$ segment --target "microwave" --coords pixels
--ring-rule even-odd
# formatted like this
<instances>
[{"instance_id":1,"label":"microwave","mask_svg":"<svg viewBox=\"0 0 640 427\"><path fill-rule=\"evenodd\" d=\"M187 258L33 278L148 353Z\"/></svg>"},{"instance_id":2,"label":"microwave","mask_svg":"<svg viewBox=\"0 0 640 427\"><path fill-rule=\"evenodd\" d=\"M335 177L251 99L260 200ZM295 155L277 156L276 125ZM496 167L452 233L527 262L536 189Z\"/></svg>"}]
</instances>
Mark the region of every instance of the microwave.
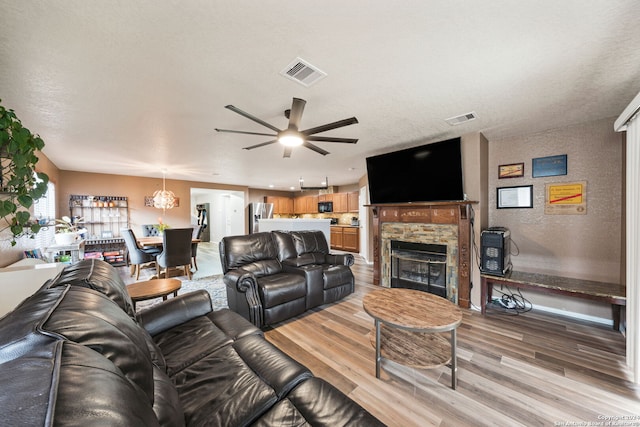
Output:
<instances>
[{"instance_id":1,"label":"microwave","mask_svg":"<svg viewBox=\"0 0 640 427\"><path fill-rule=\"evenodd\" d=\"M320 213L324 213L333 212L333 202L319 202L318 205L318 212Z\"/></svg>"}]
</instances>

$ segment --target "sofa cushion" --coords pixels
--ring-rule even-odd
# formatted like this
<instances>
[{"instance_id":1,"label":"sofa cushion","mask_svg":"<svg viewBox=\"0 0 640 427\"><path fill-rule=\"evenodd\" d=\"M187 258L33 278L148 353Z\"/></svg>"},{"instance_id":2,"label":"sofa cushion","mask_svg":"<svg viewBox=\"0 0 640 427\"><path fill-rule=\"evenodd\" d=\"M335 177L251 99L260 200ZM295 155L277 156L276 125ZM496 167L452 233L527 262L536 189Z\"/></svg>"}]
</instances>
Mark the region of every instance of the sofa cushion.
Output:
<instances>
[{"instance_id":1,"label":"sofa cushion","mask_svg":"<svg viewBox=\"0 0 640 427\"><path fill-rule=\"evenodd\" d=\"M345 284L349 284L353 282L353 274L348 266L340 265L323 265L324 289L329 289L340 286Z\"/></svg>"},{"instance_id":2,"label":"sofa cushion","mask_svg":"<svg viewBox=\"0 0 640 427\"><path fill-rule=\"evenodd\" d=\"M282 266L279 260L275 259L267 259L263 260L257 261L244 265L240 271L244 270L253 274L258 278L266 276L280 273L282 270Z\"/></svg>"},{"instance_id":3,"label":"sofa cushion","mask_svg":"<svg viewBox=\"0 0 640 427\"><path fill-rule=\"evenodd\" d=\"M51 396L51 390L54 386L54 370L56 366L55 361L59 350L57 341L50 337L40 336L46 340L39 342L34 346L29 346L30 350L27 355L23 352L16 357L10 358L4 353L5 346L0 351L3 357L0 363L0 378L2 378L2 391L0 395L0 413L3 425L13 426L22 425L27 426L44 425L44 421L47 417L49 412L49 400Z\"/></svg>"},{"instance_id":4,"label":"sofa cushion","mask_svg":"<svg viewBox=\"0 0 640 427\"><path fill-rule=\"evenodd\" d=\"M126 286L120 277L117 270L104 261L95 259L86 259L70 265L60 272L58 276L46 283L46 287L52 288L57 286L66 285L80 286L93 289L105 295L114 302L132 318L135 319L135 311L130 297L126 289Z\"/></svg>"},{"instance_id":5,"label":"sofa cushion","mask_svg":"<svg viewBox=\"0 0 640 427\"><path fill-rule=\"evenodd\" d=\"M0 363L4 363L13 359L18 358L25 354L30 353L41 346L51 342L51 338L38 332L37 327L40 320L46 317L51 309L66 291L63 287L58 289L39 291L25 300L17 307L0 320L0 337L2 337L0 344Z\"/></svg>"},{"instance_id":6,"label":"sofa cushion","mask_svg":"<svg viewBox=\"0 0 640 427\"><path fill-rule=\"evenodd\" d=\"M310 230L308 231L293 231L290 233L294 243L296 250L298 256L308 253L312 253L316 252L322 254L329 254L329 249L325 235L321 231L315 230Z\"/></svg>"},{"instance_id":7,"label":"sofa cushion","mask_svg":"<svg viewBox=\"0 0 640 427\"><path fill-rule=\"evenodd\" d=\"M221 347L231 344L232 340L221 330L206 316L202 316L172 328L154 336L154 340L164 356L166 363L168 376L172 376L181 370L199 360L208 354L215 351Z\"/></svg>"},{"instance_id":8,"label":"sofa cushion","mask_svg":"<svg viewBox=\"0 0 640 427\"><path fill-rule=\"evenodd\" d=\"M147 332L116 305L104 295L90 289L80 287L68 286L56 306L42 322L39 327L44 333L52 333L92 349L106 357L123 372L125 376L135 383L147 394L150 403L153 403L153 383L152 368L153 364L145 336Z\"/></svg>"},{"instance_id":9,"label":"sofa cushion","mask_svg":"<svg viewBox=\"0 0 640 427\"><path fill-rule=\"evenodd\" d=\"M258 287L260 295L264 308L269 308L307 296L306 295L306 284L304 276L290 273L282 273L262 277L258 279Z\"/></svg>"},{"instance_id":10,"label":"sofa cushion","mask_svg":"<svg viewBox=\"0 0 640 427\"><path fill-rule=\"evenodd\" d=\"M360 406L330 384L316 377L304 381L293 390L286 399L281 401L260 418L254 425L259 427L276 426L300 426L355 427L359 426L366 427L385 427L382 423Z\"/></svg>"},{"instance_id":11,"label":"sofa cushion","mask_svg":"<svg viewBox=\"0 0 640 427\"><path fill-rule=\"evenodd\" d=\"M154 388L154 397L153 410L161 425L176 427L184 426L185 420L179 396L173 383L169 377L159 368L154 366L153 372Z\"/></svg>"},{"instance_id":12,"label":"sofa cushion","mask_svg":"<svg viewBox=\"0 0 640 427\"><path fill-rule=\"evenodd\" d=\"M272 231L272 237L276 246L278 250L278 259L282 261L291 258L297 257L296 247L289 231L284 231Z\"/></svg>"},{"instance_id":13,"label":"sofa cushion","mask_svg":"<svg viewBox=\"0 0 640 427\"><path fill-rule=\"evenodd\" d=\"M226 308L223 309L212 311L206 316L231 339L235 340L248 335L263 335L262 331L254 325L248 322L238 314Z\"/></svg>"},{"instance_id":14,"label":"sofa cushion","mask_svg":"<svg viewBox=\"0 0 640 427\"><path fill-rule=\"evenodd\" d=\"M223 261L223 270L236 269L258 261L267 260L276 260L278 253L270 232L264 232L262 233L257 233L241 236L233 236L230 238L223 238L220 245L221 253L221 258Z\"/></svg>"},{"instance_id":15,"label":"sofa cushion","mask_svg":"<svg viewBox=\"0 0 640 427\"><path fill-rule=\"evenodd\" d=\"M50 413L54 421L51 425L103 426L107 425L138 426L156 426L160 425L145 393L125 376L116 366L103 356L87 347L69 342L60 341L61 347L59 369L54 380L55 393L51 395ZM47 425L43 422L38 425Z\"/></svg>"},{"instance_id":16,"label":"sofa cushion","mask_svg":"<svg viewBox=\"0 0 640 427\"><path fill-rule=\"evenodd\" d=\"M232 346L227 345L206 356L177 373L172 379L180 395L187 425L200 426L247 426L277 402L277 396L272 388L268 385L245 363Z\"/></svg>"},{"instance_id":17,"label":"sofa cushion","mask_svg":"<svg viewBox=\"0 0 640 427\"><path fill-rule=\"evenodd\" d=\"M260 336L254 335L233 342L233 346L236 351L249 367L257 373L267 384L273 388L279 399L284 396L302 381L313 376L307 368L291 358Z\"/></svg>"}]
</instances>

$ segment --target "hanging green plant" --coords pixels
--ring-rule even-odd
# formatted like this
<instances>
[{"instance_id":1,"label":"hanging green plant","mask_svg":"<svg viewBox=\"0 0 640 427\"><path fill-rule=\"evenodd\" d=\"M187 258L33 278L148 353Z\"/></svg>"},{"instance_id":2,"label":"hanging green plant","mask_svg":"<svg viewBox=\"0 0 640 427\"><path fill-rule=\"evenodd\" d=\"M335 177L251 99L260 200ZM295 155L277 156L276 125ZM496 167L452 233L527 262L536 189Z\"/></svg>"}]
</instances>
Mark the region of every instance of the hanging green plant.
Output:
<instances>
[{"instance_id":1,"label":"hanging green plant","mask_svg":"<svg viewBox=\"0 0 640 427\"><path fill-rule=\"evenodd\" d=\"M42 150L45 144L41 138L22 126L21 122L16 116L13 110L7 109L2 105L0 99L0 219L6 223L5 227L0 227L0 232L9 229L12 235L11 242L12 247L16 244L16 239L25 236L33 238L41 229L41 225L31 217L29 210L35 201L43 197L46 192L49 179L45 173L35 172L35 167L38 161L36 151Z\"/></svg>"}]
</instances>

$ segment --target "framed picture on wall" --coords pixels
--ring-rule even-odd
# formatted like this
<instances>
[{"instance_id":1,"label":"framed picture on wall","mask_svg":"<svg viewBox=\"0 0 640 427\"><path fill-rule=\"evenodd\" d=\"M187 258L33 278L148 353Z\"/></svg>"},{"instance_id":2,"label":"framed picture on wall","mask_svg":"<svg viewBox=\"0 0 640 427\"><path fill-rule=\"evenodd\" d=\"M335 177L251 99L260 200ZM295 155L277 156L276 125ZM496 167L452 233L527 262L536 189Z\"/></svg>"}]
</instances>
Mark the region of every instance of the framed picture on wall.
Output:
<instances>
[{"instance_id":1,"label":"framed picture on wall","mask_svg":"<svg viewBox=\"0 0 640 427\"><path fill-rule=\"evenodd\" d=\"M543 177L563 175L567 175L567 154L559 155L537 158L532 159L532 177Z\"/></svg>"},{"instance_id":2,"label":"framed picture on wall","mask_svg":"<svg viewBox=\"0 0 640 427\"><path fill-rule=\"evenodd\" d=\"M525 186L501 187L497 187L497 209L518 208L533 208L533 185L527 185Z\"/></svg>"},{"instance_id":3,"label":"framed picture on wall","mask_svg":"<svg viewBox=\"0 0 640 427\"><path fill-rule=\"evenodd\" d=\"M515 163L511 164L500 165L498 168L498 179L524 177L524 163Z\"/></svg>"}]
</instances>

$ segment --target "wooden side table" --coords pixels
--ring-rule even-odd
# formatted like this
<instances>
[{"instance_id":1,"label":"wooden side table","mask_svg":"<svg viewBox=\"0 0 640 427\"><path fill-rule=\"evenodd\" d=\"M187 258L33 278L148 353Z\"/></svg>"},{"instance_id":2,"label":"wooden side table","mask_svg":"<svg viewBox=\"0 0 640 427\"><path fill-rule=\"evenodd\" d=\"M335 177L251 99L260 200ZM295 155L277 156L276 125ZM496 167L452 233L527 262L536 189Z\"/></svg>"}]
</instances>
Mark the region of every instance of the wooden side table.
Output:
<instances>
[{"instance_id":1,"label":"wooden side table","mask_svg":"<svg viewBox=\"0 0 640 427\"><path fill-rule=\"evenodd\" d=\"M376 350L376 377L380 378L382 354L386 358L414 368L433 368L446 365L451 369L452 382L451 386L454 390L457 384L456 329L462 322L462 312L459 307L444 298L425 292L400 288L385 288L368 293L363 300L363 308L375 321L375 330L371 341ZM447 332L451 333L449 342L438 333Z\"/></svg>"},{"instance_id":2,"label":"wooden side table","mask_svg":"<svg viewBox=\"0 0 640 427\"><path fill-rule=\"evenodd\" d=\"M174 297L177 296L178 291L181 287L181 281L178 279L169 278L171 279L156 279L134 283L127 286L127 290L133 302L134 308L135 309L136 302L161 297L166 301L169 294L173 294Z\"/></svg>"}]
</instances>

